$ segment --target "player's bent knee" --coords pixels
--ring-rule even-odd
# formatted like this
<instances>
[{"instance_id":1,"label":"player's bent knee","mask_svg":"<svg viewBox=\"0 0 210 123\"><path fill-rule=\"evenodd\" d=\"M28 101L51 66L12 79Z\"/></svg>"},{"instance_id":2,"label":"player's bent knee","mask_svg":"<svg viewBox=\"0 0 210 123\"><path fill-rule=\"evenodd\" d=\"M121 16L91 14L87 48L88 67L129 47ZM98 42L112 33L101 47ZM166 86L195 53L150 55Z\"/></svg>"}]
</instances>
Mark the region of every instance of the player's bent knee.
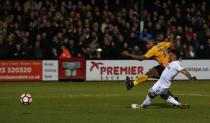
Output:
<instances>
[{"instance_id":1,"label":"player's bent knee","mask_svg":"<svg viewBox=\"0 0 210 123\"><path fill-rule=\"evenodd\" d=\"M161 98L165 100L167 100L169 96L165 94L163 94L159 96L161 97Z\"/></svg>"},{"instance_id":2,"label":"player's bent knee","mask_svg":"<svg viewBox=\"0 0 210 123\"><path fill-rule=\"evenodd\" d=\"M154 69L151 69L145 74L148 75L149 78L159 78L159 76L158 72Z\"/></svg>"},{"instance_id":3,"label":"player's bent knee","mask_svg":"<svg viewBox=\"0 0 210 123\"><path fill-rule=\"evenodd\" d=\"M149 71L145 74L150 78L154 78L154 74L150 71Z\"/></svg>"},{"instance_id":4,"label":"player's bent knee","mask_svg":"<svg viewBox=\"0 0 210 123\"><path fill-rule=\"evenodd\" d=\"M149 97L153 99L153 98L157 96L155 93L149 92L148 95Z\"/></svg>"}]
</instances>

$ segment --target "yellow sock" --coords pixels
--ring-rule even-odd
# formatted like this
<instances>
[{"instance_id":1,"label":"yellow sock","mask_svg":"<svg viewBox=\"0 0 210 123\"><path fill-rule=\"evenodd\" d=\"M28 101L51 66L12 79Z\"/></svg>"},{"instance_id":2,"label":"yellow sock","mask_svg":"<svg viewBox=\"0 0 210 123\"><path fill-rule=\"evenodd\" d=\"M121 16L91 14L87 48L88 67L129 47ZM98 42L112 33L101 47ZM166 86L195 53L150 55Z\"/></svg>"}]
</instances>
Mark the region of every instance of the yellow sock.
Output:
<instances>
[{"instance_id":1,"label":"yellow sock","mask_svg":"<svg viewBox=\"0 0 210 123\"><path fill-rule=\"evenodd\" d=\"M149 77L145 74L141 75L140 75L133 81L134 85L134 86L147 80L148 78Z\"/></svg>"}]
</instances>

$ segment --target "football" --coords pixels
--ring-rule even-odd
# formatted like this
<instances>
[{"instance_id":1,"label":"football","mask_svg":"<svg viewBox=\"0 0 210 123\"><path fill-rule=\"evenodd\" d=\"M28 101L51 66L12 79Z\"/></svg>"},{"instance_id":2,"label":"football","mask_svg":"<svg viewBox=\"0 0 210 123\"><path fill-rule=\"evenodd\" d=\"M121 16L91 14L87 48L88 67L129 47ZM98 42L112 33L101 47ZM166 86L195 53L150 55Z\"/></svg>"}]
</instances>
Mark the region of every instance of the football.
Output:
<instances>
[{"instance_id":1,"label":"football","mask_svg":"<svg viewBox=\"0 0 210 123\"><path fill-rule=\"evenodd\" d=\"M31 94L27 93L22 93L24 94L21 94L20 98L20 102L23 104L27 105L32 103L32 98Z\"/></svg>"},{"instance_id":2,"label":"football","mask_svg":"<svg viewBox=\"0 0 210 123\"><path fill-rule=\"evenodd\" d=\"M139 108L138 104L131 104L131 108L134 109L138 109Z\"/></svg>"}]
</instances>

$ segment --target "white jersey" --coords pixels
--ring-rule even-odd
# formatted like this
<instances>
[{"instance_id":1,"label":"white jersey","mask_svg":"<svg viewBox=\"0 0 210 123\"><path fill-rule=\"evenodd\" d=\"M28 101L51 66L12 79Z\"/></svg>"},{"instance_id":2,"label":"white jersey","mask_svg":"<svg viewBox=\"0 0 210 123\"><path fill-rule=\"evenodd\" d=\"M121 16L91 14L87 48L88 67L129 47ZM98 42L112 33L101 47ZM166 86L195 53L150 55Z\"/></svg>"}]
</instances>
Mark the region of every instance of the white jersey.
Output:
<instances>
[{"instance_id":1,"label":"white jersey","mask_svg":"<svg viewBox=\"0 0 210 123\"><path fill-rule=\"evenodd\" d=\"M160 79L155 83L156 85L157 87L157 85L161 87L162 88L169 88L171 84L174 77L183 69L184 69L181 65L180 61L173 61L169 63L166 67L161 75Z\"/></svg>"}]
</instances>

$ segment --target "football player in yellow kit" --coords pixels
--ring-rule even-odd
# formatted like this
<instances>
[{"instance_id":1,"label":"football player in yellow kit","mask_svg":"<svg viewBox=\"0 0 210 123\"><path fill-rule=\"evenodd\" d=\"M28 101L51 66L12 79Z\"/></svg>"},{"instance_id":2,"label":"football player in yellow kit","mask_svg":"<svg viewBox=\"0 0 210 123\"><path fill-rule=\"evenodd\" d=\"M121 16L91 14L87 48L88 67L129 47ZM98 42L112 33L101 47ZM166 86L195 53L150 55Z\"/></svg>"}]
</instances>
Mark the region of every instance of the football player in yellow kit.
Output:
<instances>
[{"instance_id":1,"label":"football player in yellow kit","mask_svg":"<svg viewBox=\"0 0 210 123\"><path fill-rule=\"evenodd\" d=\"M149 71L142 75L140 75L133 81L130 80L129 77L126 77L126 86L128 90L132 89L132 88L140 83L146 82L145 81L149 78L155 78L159 79L163 71L168 64L169 57L168 50L168 49L172 48L172 42L168 41L164 41L156 44L157 43L153 40L147 40L146 45L148 50L144 55L140 56L133 55L126 51L122 52L122 55L124 55L140 61L145 59L149 59L152 58L156 60L159 64L160 65L155 66L149 70ZM173 96L170 91L169 92L171 96Z\"/></svg>"}]
</instances>

